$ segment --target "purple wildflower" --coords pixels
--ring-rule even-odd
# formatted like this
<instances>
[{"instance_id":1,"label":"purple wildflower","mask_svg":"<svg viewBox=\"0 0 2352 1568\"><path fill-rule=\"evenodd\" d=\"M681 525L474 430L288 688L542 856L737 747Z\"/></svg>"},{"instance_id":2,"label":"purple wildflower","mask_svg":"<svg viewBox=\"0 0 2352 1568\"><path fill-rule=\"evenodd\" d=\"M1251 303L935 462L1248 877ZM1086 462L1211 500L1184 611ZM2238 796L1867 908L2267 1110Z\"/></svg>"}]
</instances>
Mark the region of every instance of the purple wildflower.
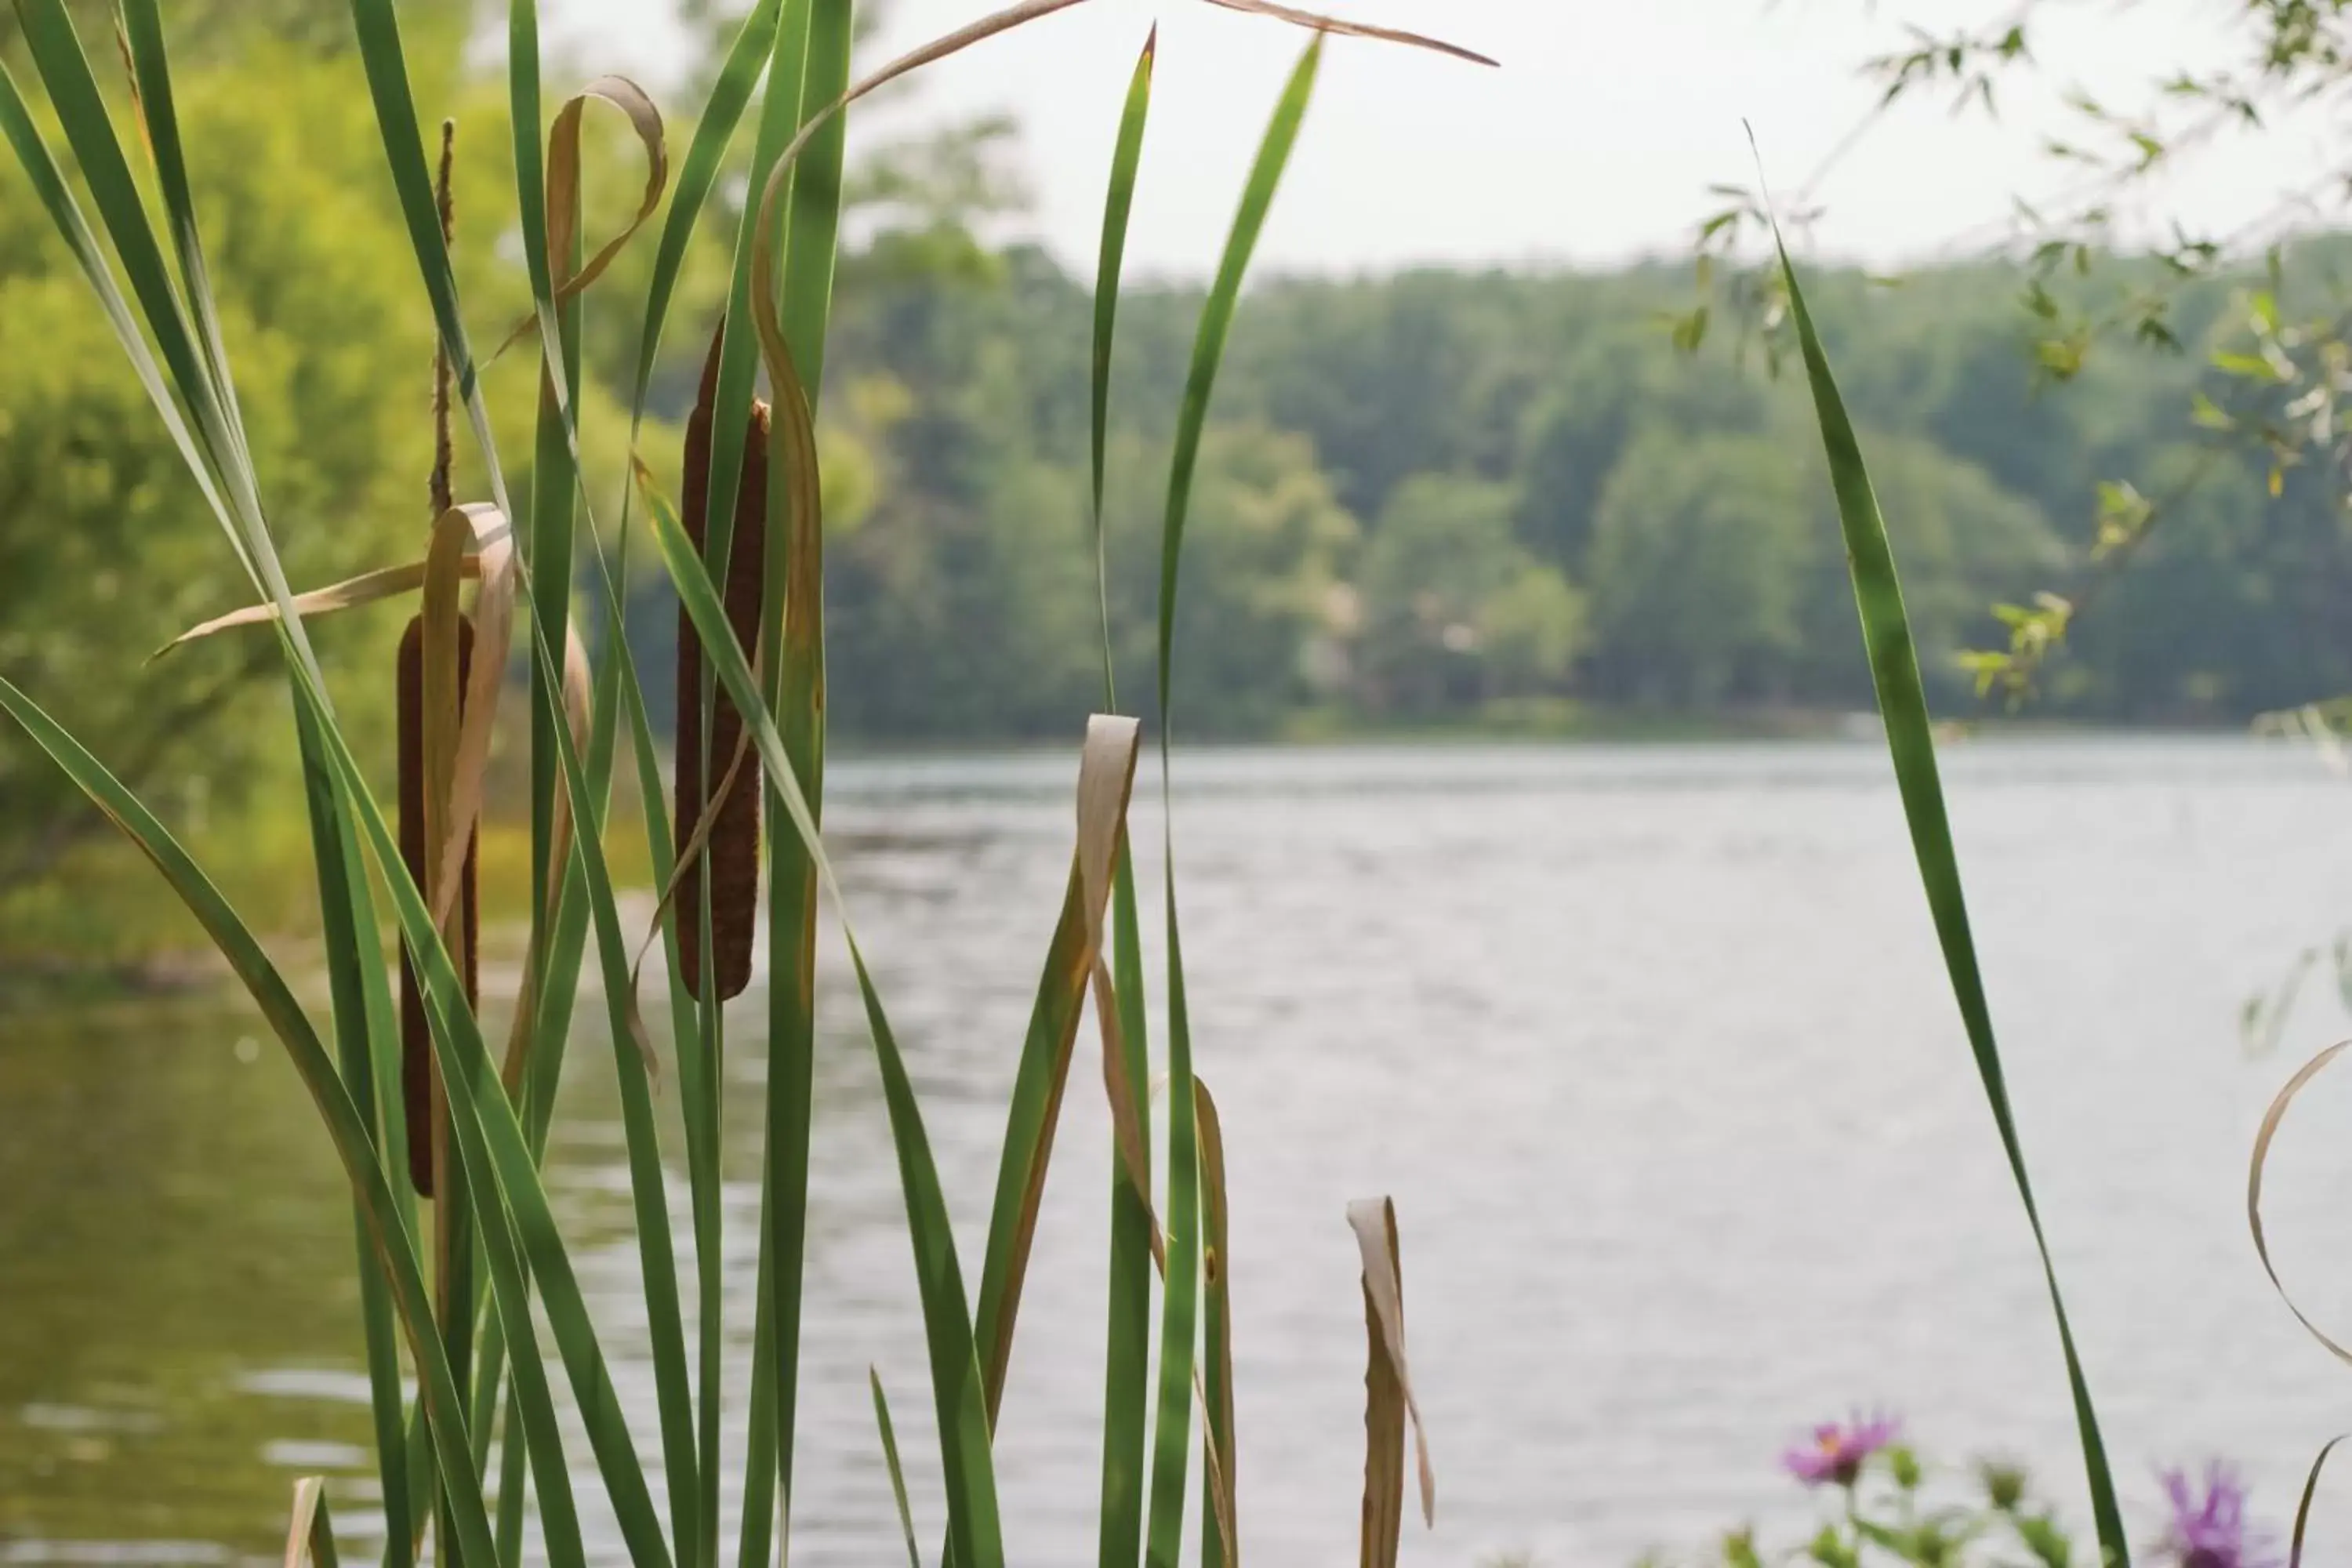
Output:
<instances>
[{"instance_id":1,"label":"purple wildflower","mask_svg":"<svg viewBox=\"0 0 2352 1568\"><path fill-rule=\"evenodd\" d=\"M2180 1568L2274 1568L2276 1560L2269 1552L2269 1542L2248 1526L2243 1514L2247 1490L2233 1470L2217 1460L2206 1469L2201 1494L2185 1471L2175 1469L2162 1475L2163 1485L2173 1512L2162 1550Z\"/></svg>"},{"instance_id":2,"label":"purple wildflower","mask_svg":"<svg viewBox=\"0 0 2352 1568\"><path fill-rule=\"evenodd\" d=\"M1900 1421L1880 1414L1865 1419L1858 1415L1848 1424L1825 1423L1814 1428L1812 1442L1791 1448L1783 1455L1783 1464L1790 1472L1810 1487L1831 1483L1848 1488L1855 1482L1865 1461L1895 1441L1900 1430Z\"/></svg>"}]
</instances>

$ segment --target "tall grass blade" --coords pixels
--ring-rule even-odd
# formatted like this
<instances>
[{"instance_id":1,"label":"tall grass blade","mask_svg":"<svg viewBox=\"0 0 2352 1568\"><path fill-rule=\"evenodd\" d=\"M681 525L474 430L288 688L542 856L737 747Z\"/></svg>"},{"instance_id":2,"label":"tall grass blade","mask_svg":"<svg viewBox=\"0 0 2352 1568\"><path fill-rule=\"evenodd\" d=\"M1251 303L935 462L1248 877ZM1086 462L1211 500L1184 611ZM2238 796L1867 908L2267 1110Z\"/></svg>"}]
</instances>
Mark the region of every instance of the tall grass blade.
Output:
<instances>
[{"instance_id":1,"label":"tall grass blade","mask_svg":"<svg viewBox=\"0 0 2352 1568\"><path fill-rule=\"evenodd\" d=\"M1120 1029L1118 1076L1126 1089L1113 1117L1133 1128L1132 1173L1113 1172L1108 1285L1104 1413L1098 1519L1098 1563L1133 1568L1139 1556L1143 1526L1145 1449L1150 1394L1150 1306L1157 1221L1152 1212L1149 1110L1142 1088L1149 1082L1149 1045L1133 862L1123 831L1116 850L1113 908L1115 979ZM1118 711L1103 504L1107 479L1111 376L1126 247L1149 112L1157 53L1156 24L1139 56L1121 113L1106 196L1096 285L1090 395L1091 503L1107 711ZM1076 921L1082 889L1075 868L1055 952L1080 935Z\"/></svg>"},{"instance_id":2,"label":"tall grass blade","mask_svg":"<svg viewBox=\"0 0 2352 1568\"><path fill-rule=\"evenodd\" d=\"M1869 664L1920 876L1958 1005L2008 1163L2031 1226L2059 1331L2102 1552L2116 1568L2128 1565L2129 1551L2103 1438L2062 1296L2017 1132L1971 931L1936 757L1929 714L1894 556L1859 444L1786 248L1776 229L1776 243L1831 472Z\"/></svg>"},{"instance_id":3,"label":"tall grass blade","mask_svg":"<svg viewBox=\"0 0 2352 1568\"><path fill-rule=\"evenodd\" d=\"M657 243L630 389L631 451L635 451L665 326L696 223L714 184L752 91L767 66L784 0L760 0L745 16L712 84L673 186L671 201ZM624 517L630 496L624 493Z\"/></svg>"},{"instance_id":4,"label":"tall grass blade","mask_svg":"<svg viewBox=\"0 0 2352 1568\"><path fill-rule=\"evenodd\" d=\"M886 1393L877 1369L869 1367L869 1382L877 1430L908 1557L909 1568L922 1568L908 1490Z\"/></svg>"},{"instance_id":5,"label":"tall grass blade","mask_svg":"<svg viewBox=\"0 0 2352 1568\"><path fill-rule=\"evenodd\" d=\"M1133 1568L1140 1553L1145 1491L1145 1452L1150 1390L1151 1296L1157 1223L1149 1198L1151 1162L1146 1088L1150 1082L1147 1012L1139 907L1129 846L1121 842L1113 891L1113 943L1127 1115L1137 1130L1138 1157L1146 1185L1141 1192L1125 1172L1113 1171L1103 1438L1098 1529L1098 1563Z\"/></svg>"},{"instance_id":6,"label":"tall grass blade","mask_svg":"<svg viewBox=\"0 0 2352 1568\"><path fill-rule=\"evenodd\" d=\"M739 1549L740 1568L766 1568L777 1525L780 1488L788 1515L793 1431L796 1425L799 1289L777 1277L798 1239L781 1250L772 1239L793 1197L777 1191L778 1165L796 1163L778 1133L779 1100L806 1094L803 1058L789 1043L800 1030L814 1028L797 957L800 934L790 926L793 903L781 889L800 888L782 858L793 836L779 829L782 802L774 788L764 785L763 814L770 823L769 1050L766 1136L761 1163L761 1241L755 1289L754 1345ZM751 323L755 289L772 289L773 279L757 282L762 245L781 252L782 237L772 231L787 211L764 200L747 200L738 222L713 406L711 472L702 537L706 562L728 561L759 349ZM770 186L803 121L813 20L812 0L787 0L775 30L751 165L751 190ZM766 552L762 647L781 647L789 545ZM793 480L780 447L771 447L772 477L768 538L785 537L777 510ZM715 1060L707 1075L708 1093L695 1107L716 1169L719 1125ZM715 1307L706 1321L705 1388L715 1389L719 1376ZM719 1266L715 1192L711 1194L710 1246L702 1257L707 1289L716 1290ZM702 701L706 732L718 686L708 674ZM705 1435L715 1458L717 1427L708 1424Z\"/></svg>"},{"instance_id":7,"label":"tall grass blade","mask_svg":"<svg viewBox=\"0 0 2352 1568\"><path fill-rule=\"evenodd\" d=\"M1111 376L1125 253L1149 113L1157 53L1157 26L1155 23L1134 68L1117 134L1104 209L1094 303L1090 397L1091 500L1098 601L1101 612L1106 710L1118 710L1108 597L1107 552L1103 511L1107 476Z\"/></svg>"},{"instance_id":8,"label":"tall grass blade","mask_svg":"<svg viewBox=\"0 0 2352 1568\"><path fill-rule=\"evenodd\" d=\"M500 1432L499 1477L495 1523L500 1563L521 1563L527 1505L527 1446L509 1379L504 1423Z\"/></svg>"},{"instance_id":9,"label":"tall grass blade","mask_svg":"<svg viewBox=\"0 0 2352 1568\"><path fill-rule=\"evenodd\" d=\"M580 293L657 205L667 178L667 151L658 114L643 93L621 79L603 78L564 100L549 129L545 163L540 158L541 86L535 0L513 0L509 6L509 77L524 250L541 339L530 521L522 541L531 584L534 637L541 650L563 646L569 636L579 469L575 425L582 360ZM704 1524L694 1504L703 1487L664 1166L646 1063L616 1016L614 1042L658 1415L672 1551L681 1563L703 1563ZM583 110L593 99L608 102L626 114L646 155L647 177L637 212L620 237L583 267L582 148ZM530 663L532 886L545 889L553 878L558 792L566 787L562 716L553 671L538 659ZM547 963L551 929L536 922L530 963L534 971ZM593 900L611 900L609 878L588 872ZM608 992L625 972L610 966L604 969ZM583 846L583 856L601 861L601 846ZM612 657L626 658L625 646L617 642Z\"/></svg>"},{"instance_id":10,"label":"tall grass blade","mask_svg":"<svg viewBox=\"0 0 2352 1568\"><path fill-rule=\"evenodd\" d=\"M137 102L165 212L184 291L203 356L226 416L226 432L236 440L238 463L249 468L250 460L198 229L180 135L165 41L157 0L124 0L118 12L137 90Z\"/></svg>"},{"instance_id":11,"label":"tall grass blade","mask_svg":"<svg viewBox=\"0 0 2352 1568\"><path fill-rule=\"evenodd\" d=\"M1248 268L1305 118L1321 59L1324 40L1318 36L1304 53L1282 93L1254 163L1211 290L1199 321L1179 418L1164 516L1159 598L1158 689L1163 765L1170 744L1175 614L1183 536L1211 400Z\"/></svg>"},{"instance_id":12,"label":"tall grass blade","mask_svg":"<svg viewBox=\"0 0 2352 1568\"><path fill-rule=\"evenodd\" d=\"M2339 1446L2352 1437L2352 1434L2340 1434L2326 1442L2318 1451L2308 1471L2294 1518L2287 1568L2301 1568L2309 1516L2321 1474L2328 1459Z\"/></svg>"},{"instance_id":13,"label":"tall grass blade","mask_svg":"<svg viewBox=\"0 0 2352 1568\"><path fill-rule=\"evenodd\" d=\"M1238 1506L1234 1426L1227 1194L1221 1121L1208 1086L1195 1079L1204 1217L1203 1324L1205 1378L1204 1473L1212 1479L1203 1500L1202 1568L1238 1568Z\"/></svg>"},{"instance_id":14,"label":"tall grass blade","mask_svg":"<svg viewBox=\"0 0 2352 1568\"><path fill-rule=\"evenodd\" d=\"M820 405L841 218L847 116L829 110L849 90L855 35L852 0L809 0L811 9L805 70L802 90L800 147L793 161L782 278L753 277L755 289L779 288L781 324L812 409Z\"/></svg>"},{"instance_id":15,"label":"tall grass blade","mask_svg":"<svg viewBox=\"0 0 2352 1568\"><path fill-rule=\"evenodd\" d=\"M1167 1245L1145 1561L1154 1568L1175 1568L1181 1552L1191 1438L1190 1426L1195 1373L1200 1261L1198 1152L1188 1009L1183 984L1180 925L1172 883L1172 849L1166 865L1171 879L1166 905L1170 996L1168 1075L1170 1095Z\"/></svg>"},{"instance_id":16,"label":"tall grass blade","mask_svg":"<svg viewBox=\"0 0 2352 1568\"><path fill-rule=\"evenodd\" d=\"M760 1390L773 1438L773 1477L789 1517L794 1458L814 1086L817 873L810 844L780 830L769 839L770 983L761 1223L761 1282L754 1345L767 1356ZM851 0L809 0L799 26L803 68L794 102L799 154L779 153L744 253L753 321L797 363L769 373L779 405L805 395L809 417L821 394L841 214L845 122L839 115L812 135L811 118L845 88L851 68L854 32ZM813 821L821 821L824 772L826 687L823 543L813 441L801 441L797 409L772 432L769 468L784 476L767 497L769 550L761 646L777 650L772 710L788 756L803 782ZM775 208L777 172L789 171L783 207ZM771 782L765 804L773 821L782 797Z\"/></svg>"},{"instance_id":17,"label":"tall grass blade","mask_svg":"<svg viewBox=\"0 0 2352 1568\"><path fill-rule=\"evenodd\" d=\"M1168 1240L1146 1558L1151 1568L1173 1568L1181 1554L1195 1365L1201 1246L1198 1208L1199 1168L1188 1007L1183 976L1173 840L1171 703L1176 605L1182 542L1197 462L1217 373L1252 256L1304 120L1320 62L1323 40L1319 35L1303 54L1279 100L1254 164L1214 282L1200 319L1177 430L1161 541L1158 676L1162 786L1166 815L1165 860L1170 1037L1167 1069L1169 1091Z\"/></svg>"}]
</instances>

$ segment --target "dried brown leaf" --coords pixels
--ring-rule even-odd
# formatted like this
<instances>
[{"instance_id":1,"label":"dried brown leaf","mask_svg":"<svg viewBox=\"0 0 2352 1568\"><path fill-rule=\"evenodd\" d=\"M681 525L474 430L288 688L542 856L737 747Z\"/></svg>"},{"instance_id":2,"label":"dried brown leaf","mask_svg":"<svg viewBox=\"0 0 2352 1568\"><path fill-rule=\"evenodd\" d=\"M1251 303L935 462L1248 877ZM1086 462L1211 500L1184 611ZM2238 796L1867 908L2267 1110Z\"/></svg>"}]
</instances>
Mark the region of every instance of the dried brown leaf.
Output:
<instances>
[{"instance_id":1,"label":"dried brown leaf","mask_svg":"<svg viewBox=\"0 0 2352 1568\"><path fill-rule=\"evenodd\" d=\"M1400 1246L1393 1203L1386 1198L1350 1203L1347 1215L1360 1245L1368 1331L1366 1489L1363 1502L1362 1564L1369 1568L1393 1568L1401 1532L1403 1484L1403 1437L1408 1415L1414 1439L1420 1497L1425 1525L1434 1526L1435 1481L1423 1420L1412 1385L1405 1346Z\"/></svg>"},{"instance_id":2,"label":"dried brown leaf","mask_svg":"<svg viewBox=\"0 0 2352 1568\"><path fill-rule=\"evenodd\" d=\"M421 560L368 573L295 596L292 601L297 613L304 618L332 614L416 592L423 584L426 563ZM279 617L278 606L273 602L243 607L190 628L150 655L150 661L162 658L183 646L231 629L275 623ZM463 578L479 577L480 555L469 552L460 558L457 570Z\"/></svg>"},{"instance_id":3,"label":"dried brown leaf","mask_svg":"<svg viewBox=\"0 0 2352 1568\"><path fill-rule=\"evenodd\" d=\"M1092 715L1082 757L1077 805L1078 822L1077 861L1085 921L1086 955L1102 1045L1104 1078L1121 1166L1150 1220L1151 1250L1161 1274L1166 1273L1165 1245L1154 1207L1138 1100L1128 1076L1115 985L1106 952L1105 919L1126 822L1139 750L1140 724L1131 717Z\"/></svg>"},{"instance_id":4,"label":"dried brown leaf","mask_svg":"<svg viewBox=\"0 0 2352 1568\"><path fill-rule=\"evenodd\" d=\"M1360 37L1421 48L1490 68L1500 66L1498 61L1481 53L1423 35L1370 24L1352 22L1264 0L1208 0L1209 4L1235 12L1262 16L1328 35Z\"/></svg>"},{"instance_id":5,"label":"dried brown leaf","mask_svg":"<svg viewBox=\"0 0 2352 1568\"><path fill-rule=\"evenodd\" d=\"M545 174L549 253L557 267L569 255L580 221L583 115L590 102L604 102L625 114L647 156L647 174L638 207L626 226L594 252L578 272L555 283L552 301L558 305L573 298L596 282L660 205L669 177L666 135L658 108L642 88L625 77L608 74L593 80L561 105L550 131ZM491 355L492 362L536 331L540 319L535 310L519 321Z\"/></svg>"},{"instance_id":6,"label":"dried brown leaf","mask_svg":"<svg viewBox=\"0 0 2352 1568\"><path fill-rule=\"evenodd\" d=\"M436 921L446 925L457 865L480 818L500 691L511 648L520 566L502 514L494 507L475 505L454 508L436 521L424 591L429 610L434 593L437 559L446 556L453 588L467 532L482 561L472 616L477 650L467 686L449 789L447 831L442 839L440 879L432 908Z\"/></svg>"},{"instance_id":7,"label":"dried brown leaf","mask_svg":"<svg viewBox=\"0 0 2352 1568\"><path fill-rule=\"evenodd\" d=\"M296 1481L283 1559L284 1568L302 1568L305 1563L330 1560L320 1549L320 1538L327 1530L323 1477L306 1477Z\"/></svg>"},{"instance_id":8,"label":"dried brown leaf","mask_svg":"<svg viewBox=\"0 0 2352 1568\"><path fill-rule=\"evenodd\" d=\"M2258 1258L2273 1286L2300 1324L2333 1356L2352 1366L2352 1352L2319 1327L2286 1291L2270 1255L2261 1207L2263 1175L2271 1145L2288 1109L2306 1086L2347 1049L2352 1049L2352 1039L2335 1044L2313 1058L2286 1082L2264 1113L2252 1147L2247 1190L2247 1216Z\"/></svg>"}]
</instances>

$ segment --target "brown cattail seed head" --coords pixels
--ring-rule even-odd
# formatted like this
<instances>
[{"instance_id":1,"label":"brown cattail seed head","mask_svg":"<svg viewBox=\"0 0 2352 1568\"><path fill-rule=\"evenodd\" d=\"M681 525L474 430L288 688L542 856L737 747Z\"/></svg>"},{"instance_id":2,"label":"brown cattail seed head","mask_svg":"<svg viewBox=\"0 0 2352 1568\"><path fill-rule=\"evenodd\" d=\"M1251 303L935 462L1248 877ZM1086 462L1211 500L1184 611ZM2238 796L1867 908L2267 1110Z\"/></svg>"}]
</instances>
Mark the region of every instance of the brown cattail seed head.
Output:
<instances>
[{"instance_id":1,"label":"brown cattail seed head","mask_svg":"<svg viewBox=\"0 0 2352 1568\"><path fill-rule=\"evenodd\" d=\"M702 865L685 857L689 841L706 811L711 788L726 776L743 735L740 716L723 689L718 692L707 747L702 724L703 647L688 618L681 609L677 648L675 818L676 848L683 863L677 886L680 963L685 984L697 999L703 998ZM762 783L759 768L748 763L736 770L708 837L711 933L719 1000L737 996L749 985L756 911ZM766 405L754 401L749 419L722 597L729 623L742 649L756 647L764 593L770 417ZM698 551L705 545L720 336L714 336L686 437L682 501L684 527Z\"/></svg>"},{"instance_id":2,"label":"brown cattail seed head","mask_svg":"<svg viewBox=\"0 0 2352 1568\"><path fill-rule=\"evenodd\" d=\"M426 886L429 854L426 841L424 678L424 620L421 615L411 619L399 647L396 675L398 769L398 836L403 862L421 890ZM417 973L404 943L400 1000L403 1090L412 1182L420 1196L434 1196L432 1060L430 1031ZM462 934L456 958L469 1007L478 1000L478 835L469 836L458 898ZM457 683L461 718L475 637L469 620L457 619Z\"/></svg>"}]
</instances>

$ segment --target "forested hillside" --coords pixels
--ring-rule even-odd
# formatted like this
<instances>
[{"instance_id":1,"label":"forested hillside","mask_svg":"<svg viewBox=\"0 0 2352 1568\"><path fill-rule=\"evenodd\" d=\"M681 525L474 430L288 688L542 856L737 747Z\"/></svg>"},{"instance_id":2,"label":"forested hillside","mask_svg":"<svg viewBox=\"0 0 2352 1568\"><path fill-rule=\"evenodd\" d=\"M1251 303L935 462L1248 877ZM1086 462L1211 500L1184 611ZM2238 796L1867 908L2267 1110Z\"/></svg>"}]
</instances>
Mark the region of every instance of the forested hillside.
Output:
<instances>
[{"instance_id":1,"label":"forested hillside","mask_svg":"<svg viewBox=\"0 0 2352 1568\"><path fill-rule=\"evenodd\" d=\"M1427 273L1356 281L1274 281L1248 300L1225 371L1184 568L1179 708L1192 731L1262 736L1306 725L1557 724L1573 711L1698 714L1860 709L1868 700L1827 488L1799 386L1717 336L1696 355L1675 350L1667 322L1690 299L1687 267L1661 265L1605 276ZM2084 582L2104 482L2125 482L2166 503L2147 546L2076 624L2071 654L2045 670L2039 705L2080 719L2222 721L2352 689L2352 547L2330 476L2290 468L2273 499L2263 454L2198 428L2193 396L2231 397L2237 382L2207 367L2232 330L2233 290L2208 285L2175 309L2182 347L2110 353L2063 384L2039 374L2014 268L1984 265L1885 281L1825 272L1818 306L1863 430L1947 709L1974 700L1958 653L2005 638L1991 606ZM846 289L824 416L834 433L830 610L836 722L866 738L1014 738L1049 731L1099 683L1086 473L1087 286L1033 251L955 274L868 265ZM1134 700L1148 694L1160 488L1196 297L1163 288L1137 293L1123 314L1108 548L1123 685ZM639 630L662 641L668 614L647 584Z\"/></svg>"}]
</instances>

